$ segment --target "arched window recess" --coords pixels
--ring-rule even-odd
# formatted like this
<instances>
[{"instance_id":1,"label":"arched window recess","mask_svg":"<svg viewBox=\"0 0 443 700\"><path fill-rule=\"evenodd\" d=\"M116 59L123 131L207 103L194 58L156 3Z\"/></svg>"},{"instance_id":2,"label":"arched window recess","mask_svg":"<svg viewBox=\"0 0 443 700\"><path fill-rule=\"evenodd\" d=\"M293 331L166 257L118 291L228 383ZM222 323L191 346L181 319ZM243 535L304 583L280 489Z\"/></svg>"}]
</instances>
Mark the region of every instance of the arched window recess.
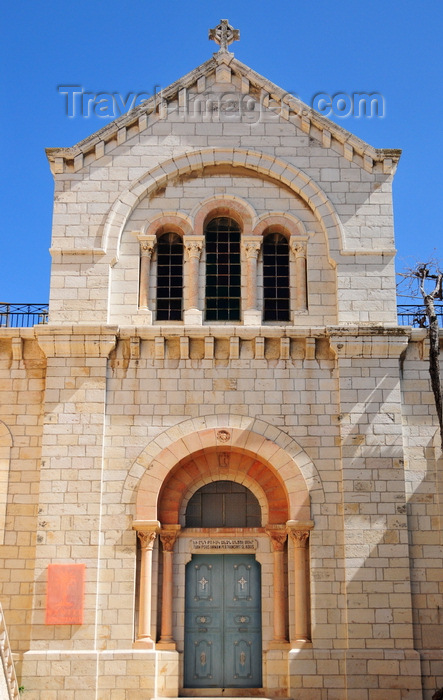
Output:
<instances>
[{"instance_id":1,"label":"arched window recess","mask_svg":"<svg viewBox=\"0 0 443 700\"><path fill-rule=\"evenodd\" d=\"M154 310L156 321L181 321L183 310L183 243L182 236L175 231L162 229L156 234L138 234L140 251L139 294L139 308L152 317Z\"/></svg>"},{"instance_id":2,"label":"arched window recess","mask_svg":"<svg viewBox=\"0 0 443 700\"><path fill-rule=\"evenodd\" d=\"M257 326L263 323L292 323L297 315L307 313L308 307L307 278L307 233L292 218L283 214L270 214L261 218L252 230L249 212L236 211L242 207L217 206L208 209L217 203L210 201L196 215L194 229L190 220L174 216L159 217L149 225L146 233L137 233L140 249L139 310L151 319L144 322L184 322L191 325L201 325L203 319L209 323L217 322L240 323Z\"/></svg>"},{"instance_id":3,"label":"arched window recess","mask_svg":"<svg viewBox=\"0 0 443 700\"><path fill-rule=\"evenodd\" d=\"M290 322L290 260L288 239L280 232L269 231L264 233L263 242L263 321Z\"/></svg>"},{"instance_id":4,"label":"arched window recess","mask_svg":"<svg viewBox=\"0 0 443 700\"><path fill-rule=\"evenodd\" d=\"M261 509L258 500L254 494L242 484L231 481L224 480L209 483L197 490L187 504L185 519L186 527L210 528L241 527L261 527Z\"/></svg>"},{"instance_id":5,"label":"arched window recess","mask_svg":"<svg viewBox=\"0 0 443 700\"><path fill-rule=\"evenodd\" d=\"M227 216L218 216L209 220L205 227L206 271L205 300L205 321L240 321L241 307L241 258L240 254L241 230L236 220Z\"/></svg>"},{"instance_id":6,"label":"arched window recess","mask_svg":"<svg viewBox=\"0 0 443 700\"><path fill-rule=\"evenodd\" d=\"M172 232L161 233L157 241L156 257L157 267L156 319L159 321L181 321L182 317L183 295L183 242L181 237L178 233Z\"/></svg>"},{"instance_id":7,"label":"arched window recess","mask_svg":"<svg viewBox=\"0 0 443 700\"><path fill-rule=\"evenodd\" d=\"M191 223L188 217L178 213L159 216L153 219L143 232L133 232L137 237L139 244L140 263L139 274L139 308L145 318L144 323L152 323L153 319L161 322L166 321L181 321L183 314L183 292L184 288L183 269L183 244L185 236L192 231Z\"/></svg>"},{"instance_id":8,"label":"arched window recess","mask_svg":"<svg viewBox=\"0 0 443 700\"><path fill-rule=\"evenodd\" d=\"M263 290L258 303L263 312L262 317L264 322L277 323L292 322L297 315L307 313L308 307L307 272L307 251L308 233L302 221L287 213L281 212L275 212L262 216L254 228L252 238L259 237L263 243L257 271L259 291Z\"/></svg>"}]
</instances>

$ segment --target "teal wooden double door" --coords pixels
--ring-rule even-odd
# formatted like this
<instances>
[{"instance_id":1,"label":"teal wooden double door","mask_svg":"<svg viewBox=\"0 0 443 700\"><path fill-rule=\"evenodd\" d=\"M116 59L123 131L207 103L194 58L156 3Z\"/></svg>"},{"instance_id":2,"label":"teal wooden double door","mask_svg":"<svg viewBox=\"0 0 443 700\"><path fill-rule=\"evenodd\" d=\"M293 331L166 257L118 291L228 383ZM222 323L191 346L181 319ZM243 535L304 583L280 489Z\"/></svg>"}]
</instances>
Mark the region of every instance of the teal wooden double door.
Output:
<instances>
[{"instance_id":1,"label":"teal wooden double door","mask_svg":"<svg viewBox=\"0 0 443 700\"><path fill-rule=\"evenodd\" d=\"M246 688L260 687L262 683L261 604L261 576L260 565L253 555L227 555L194 555L186 568L186 599L184 665L184 686L190 688Z\"/></svg>"}]
</instances>

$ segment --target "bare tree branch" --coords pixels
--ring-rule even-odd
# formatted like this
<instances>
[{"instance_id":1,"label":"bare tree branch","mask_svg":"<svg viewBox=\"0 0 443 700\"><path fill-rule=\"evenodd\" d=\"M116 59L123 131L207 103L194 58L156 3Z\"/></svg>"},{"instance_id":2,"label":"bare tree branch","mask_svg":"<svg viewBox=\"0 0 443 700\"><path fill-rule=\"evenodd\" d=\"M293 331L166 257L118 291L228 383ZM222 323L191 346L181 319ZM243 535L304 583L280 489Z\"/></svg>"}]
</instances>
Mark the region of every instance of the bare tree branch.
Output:
<instances>
[{"instance_id":1,"label":"bare tree branch","mask_svg":"<svg viewBox=\"0 0 443 700\"><path fill-rule=\"evenodd\" d=\"M443 272L435 260L424 263L420 263L400 275L406 283L407 289L418 291L423 299L429 324L429 339L430 343L429 362L429 370L432 389L439 423L441 446L443 451L443 401L440 365L439 330L438 319L435 309L434 300L443 300ZM428 281L434 282L433 287L430 291Z\"/></svg>"}]
</instances>

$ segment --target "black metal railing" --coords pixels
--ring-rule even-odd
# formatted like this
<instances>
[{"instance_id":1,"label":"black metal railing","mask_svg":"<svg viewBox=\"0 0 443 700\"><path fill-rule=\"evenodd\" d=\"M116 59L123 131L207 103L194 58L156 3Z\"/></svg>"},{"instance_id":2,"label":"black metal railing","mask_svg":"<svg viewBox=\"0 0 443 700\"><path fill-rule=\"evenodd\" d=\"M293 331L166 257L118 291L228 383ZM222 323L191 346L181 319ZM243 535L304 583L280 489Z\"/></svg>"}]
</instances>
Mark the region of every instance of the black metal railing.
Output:
<instances>
[{"instance_id":1,"label":"black metal railing","mask_svg":"<svg viewBox=\"0 0 443 700\"><path fill-rule=\"evenodd\" d=\"M399 325L406 325L418 328L427 328L429 324L424 305L398 305L397 309ZM436 304L434 305L439 324L443 329L443 304Z\"/></svg>"},{"instance_id":2,"label":"black metal railing","mask_svg":"<svg viewBox=\"0 0 443 700\"><path fill-rule=\"evenodd\" d=\"M44 324L48 322L48 304L24 304L0 303L0 328L10 327L14 328L21 327L31 327L37 324Z\"/></svg>"},{"instance_id":3,"label":"black metal railing","mask_svg":"<svg viewBox=\"0 0 443 700\"><path fill-rule=\"evenodd\" d=\"M34 325L48 323L48 304L24 304L0 303L0 328L32 327ZM406 325L418 328L425 328L429 326L425 310L425 306L416 304L418 305L398 305L397 309L399 325ZM443 304L435 304L435 308L440 325L443 329Z\"/></svg>"}]
</instances>

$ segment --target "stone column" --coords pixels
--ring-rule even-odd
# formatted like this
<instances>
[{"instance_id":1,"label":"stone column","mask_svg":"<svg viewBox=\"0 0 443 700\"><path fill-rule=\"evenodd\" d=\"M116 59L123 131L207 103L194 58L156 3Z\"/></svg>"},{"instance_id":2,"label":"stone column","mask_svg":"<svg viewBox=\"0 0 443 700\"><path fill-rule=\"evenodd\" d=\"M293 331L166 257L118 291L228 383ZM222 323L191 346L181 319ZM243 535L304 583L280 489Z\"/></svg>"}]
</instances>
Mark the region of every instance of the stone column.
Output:
<instances>
[{"instance_id":1,"label":"stone column","mask_svg":"<svg viewBox=\"0 0 443 700\"><path fill-rule=\"evenodd\" d=\"M143 235L139 234L138 238L140 246L140 270L139 293L139 308L150 312L149 305L149 285L151 260L157 238L153 235Z\"/></svg>"},{"instance_id":2,"label":"stone column","mask_svg":"<svg viewBox=\"0 0 443 700\"><path fill-rule=\"evenodd\" d=\"M247 263L247 283L245 308L243 314L245 325L260 325L261 321L261 314L257 307L257 261L263 238L255 236L244 236L242 240L243 247L246 255Z\"/></svg>"},{"instance_id":3,"label":"stone column","mask_svg":"<svg viewBox=\"0 0 443 700\"><path fill-rule=\"evenodd\" d=\"M309 536L309 530L297 529L293 527L289 527L289 533L294 544L294 596L295 618L295 632L294 641L309 641L309 617L308 613L309 609L308 590L308 573L306 563L306 548Z\"/></svg>"},{"instance_id":4,"label":"stone column","mask_svg":"<svg viewBox=\"0 0 443 700\"><path fill-rule=\"evenodd\" d=\"M267 531L270 537L273 550L274 569L273 582L273 619L274 635L273 644L287 644L286 631L286 615L284 571L284 549L287 536L286 531L269 529Z\"/></svg>"},{"instance_id":5,"label":"stone column","mask_svg":"<svg viewBox=\"0 0 443 700\"><path fill-rule=\"evenodd\" d=\"M154 641L151 635L152 584L152 554L155 541L160 524L156 522L151 525L133 525L137 532L141 545L140 589L139 598L139 616L138 635L135 644L135 648L154 648Z\"/></svg>"},{"instance_id":6,"label":"stone column","mask_svg":"<svg viewBox=\"0 0 443 700\"><path fill-rule=\"evenodd\" d=\"M308 309L307 290L307 244L305 240L300 240L298 236L291 236L290 241L290 247L295 259L295 313L306 313Z\"/></svg>"},{"instance_id":7,"label":"stone column","mask_svg":"<svg viewBox=\"0 0 443 700\"><path fill-rule=\"evenodd\" d=\"M161 530L160 534L163 550L163 572L162 595L161 630L161 636L156 648L160 649L175 650L176 646L172 632L173 596L173 550L180 526L178 524L174 529L170 528Z\"/></svg>"},{"instance_id":8,"label":"stone column","mask_svg":"<svg viewBox=\"0 0 443 700\"><path fill-rule=\"evenodd\" d=\"M204 238L200 236L186 235L182 238L188 255L188 272L186 276L186 289L184 319L185 323L196 325L202 325L202 310L198 308L199 300L199 282L200 260L204 242Z\"/></svg>"}]
</instances>

